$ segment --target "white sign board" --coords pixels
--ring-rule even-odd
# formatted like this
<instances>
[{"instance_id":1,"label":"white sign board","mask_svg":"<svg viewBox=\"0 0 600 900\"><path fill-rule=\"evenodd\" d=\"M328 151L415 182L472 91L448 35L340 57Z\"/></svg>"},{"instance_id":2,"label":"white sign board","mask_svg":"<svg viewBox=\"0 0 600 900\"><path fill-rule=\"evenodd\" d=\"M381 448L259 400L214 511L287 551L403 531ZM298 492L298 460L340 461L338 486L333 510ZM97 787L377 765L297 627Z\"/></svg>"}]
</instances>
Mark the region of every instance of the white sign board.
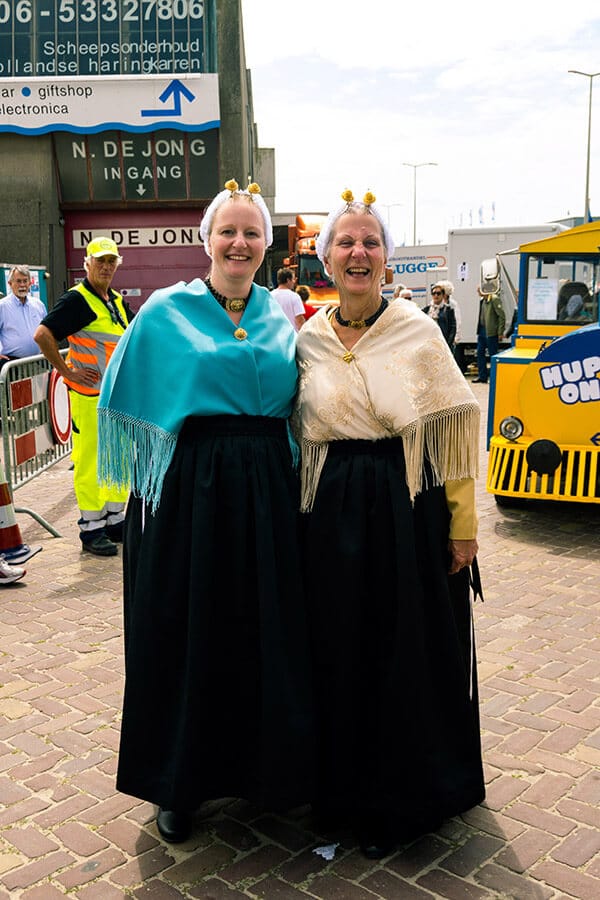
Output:
<instances>
[{"instance_id":1,"label":"white sign board","mask_svg":"<svg viewBox=\"0 0 600 900\"><path fill-rule=\"evenodd\" d=\"M26 134L40 134L52 131L68 131L78 133L91 133L108 130L124 130L132 132L149 132L161 127L189 131L203 131L219 127L218 74L200 74L194 75L93 77L83 80L79 78L15 79L0 81L0 130Z\"/></svg>"},{"instance_id":2,"label":"white sign board","mask_svg":"<svg viewBox=\"0 0 600 900\"><path fill-rule=\"evenodd\" d=\"M527 319L534 321L549 321L557 319L558 278L549 278L547 279L533 279L529 282L527 298Z\"/></svg>"}]
</instances>

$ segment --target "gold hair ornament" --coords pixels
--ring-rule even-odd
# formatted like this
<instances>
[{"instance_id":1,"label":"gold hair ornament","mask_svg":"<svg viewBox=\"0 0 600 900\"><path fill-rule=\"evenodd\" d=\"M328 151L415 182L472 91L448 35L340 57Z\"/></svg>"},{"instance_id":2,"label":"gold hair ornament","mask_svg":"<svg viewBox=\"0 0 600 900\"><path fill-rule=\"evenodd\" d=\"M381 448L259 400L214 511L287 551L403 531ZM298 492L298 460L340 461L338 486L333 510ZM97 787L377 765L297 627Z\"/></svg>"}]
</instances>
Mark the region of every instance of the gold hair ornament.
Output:
<instances>
[{"instance_id":1,"label":"gold hair ornament","mask_svg":"<svg viewBox=\"0 0 600 900\"><path fill-rule=\"evenodd\" d=\"M354 196L352 191L347 189L341 194L341 198L345 203L349 204L353 202L354 202Z\"/></svg>"},{"instance_id":2,"label":"gold hair ornament","mask_svg":"<svg viewBox=\"0 0 600 900\"><path fill-rule=\"evenodd\" d=\"M367 191L363 198L363 202L365 206L370 206L376 202L376 197L371 191Z\"/></svg>"},{"instance_id":3,"label":"gold hair ornament","mask_svg":"<svg viewBox=\"0 0 600 900\"><path fill-rule=\"evenodd\" d=\"M229 190L232 194L239 190L239 185L235 179L231 179L226 182L224 186L226 190Z\"/></svg>"}]
</instances>

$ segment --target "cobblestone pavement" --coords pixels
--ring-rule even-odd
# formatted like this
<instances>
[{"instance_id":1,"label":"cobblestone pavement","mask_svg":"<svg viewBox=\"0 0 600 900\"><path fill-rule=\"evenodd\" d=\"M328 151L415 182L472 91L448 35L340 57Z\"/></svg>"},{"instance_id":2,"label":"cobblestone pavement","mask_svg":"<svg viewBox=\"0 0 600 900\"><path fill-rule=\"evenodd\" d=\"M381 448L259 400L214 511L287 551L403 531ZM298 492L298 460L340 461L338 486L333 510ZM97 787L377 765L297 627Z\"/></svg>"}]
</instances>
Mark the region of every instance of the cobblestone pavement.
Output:
<instances>
[{"instance_id":1,"label":"cobblestone pavement","mask_svg":"<svg viewBox=\"0 0 600 900\"><path fill-rule=\"evenodd\" d=\"M485 803L378 863L365 860L345 835L330 863L312 851L327 841L314 831L307 808L286 817L269 815L240 801L225 801L205 809L189 842L172 847L158 839L152 806L114 791L122 684L120 558L100 559L79 552L71 471L66 460L17 491L14 505L31 507L56 526L63 536L54 539L28 515L17 514L24 542L43 544L43 552L30 560L24 581L0 589L0 897L47 900L68 896L80 900L116 900L120 898L231 900L242 898L344 900L442 898L481 900L485 898L581 898L595 900L600 897L600 738L598 601L600 578L600 506L542 505L532 509L499 509L483 488L486 450L482 451L480 559L487 598L475 609L480 667L482 724L487 787ZM483 407L486 403L487 386L474 385Z\"/></svg>"}]
</instances>

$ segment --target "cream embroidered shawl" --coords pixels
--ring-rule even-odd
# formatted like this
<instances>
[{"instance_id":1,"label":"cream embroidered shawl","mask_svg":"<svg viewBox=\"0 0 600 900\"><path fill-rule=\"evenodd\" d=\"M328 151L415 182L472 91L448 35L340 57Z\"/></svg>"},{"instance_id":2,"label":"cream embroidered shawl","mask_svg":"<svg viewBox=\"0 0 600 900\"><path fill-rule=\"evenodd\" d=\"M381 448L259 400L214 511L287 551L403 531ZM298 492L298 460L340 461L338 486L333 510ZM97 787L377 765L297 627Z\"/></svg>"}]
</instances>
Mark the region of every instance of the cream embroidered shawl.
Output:
<instances>
[{"instance_id":1,"label":"cream embroidered shawl","mask_svg":"<svg viewBox=\"0 0 600 900\"><path fill-rule=\"evenodd\" d=\"M436 485L448 480L477 477L480 408L452 355L437 324L413 303L396 302L391 305L349 352L340 342L327 316L328 309L322 309L305 324L298 335L297 349L300 377L293 422L302 450L302 511L311 510L330 441L344 439L375 440L398 436L402 438L406 461L406 477L411 499L422 489L424 455L430 460Z\"/></svg>"}]
</instances>

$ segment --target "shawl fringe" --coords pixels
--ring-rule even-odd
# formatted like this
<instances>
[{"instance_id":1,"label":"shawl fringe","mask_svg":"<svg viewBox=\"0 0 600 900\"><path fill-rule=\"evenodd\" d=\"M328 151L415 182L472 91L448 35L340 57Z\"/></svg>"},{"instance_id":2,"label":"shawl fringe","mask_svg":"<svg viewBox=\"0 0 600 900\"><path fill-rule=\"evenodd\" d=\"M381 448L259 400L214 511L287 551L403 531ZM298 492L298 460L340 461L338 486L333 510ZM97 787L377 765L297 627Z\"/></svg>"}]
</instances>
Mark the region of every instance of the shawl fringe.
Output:
<instances>
[{"instance_id":1,"label":"shawl fringe","mask_svg":"<svg viewBox=\"0 0 600 900\"><path fill-rule=\"evenodd\" d=\"M134 495L144 498L153 513L158 507L165 475L173 456L177 440L176 436L151 423L111 409L98 408L99 439L98 452L98 479L101 484L122 489L130 489Z\"/></svg>"},{"instance_id":2,"label":"shawl fringe","mask_svg":"<svg viewBox=\"0 0 600 900\"><path fill-rule=\"evenodd\" d=\"M327 442L319 443L303 440L302 444L301 465L301 512L311 512L313 505L322 470L326 460L329 446Z\"/></svg>"},{"instance_id":3,"label":"shawl fringe","mask_svg":"<svg viewBox=\"0 0 600 900\"><path fill-rule=\"evenodd\" d=\"M480 422L480 409L477 404L466 403L453 408L424 416L401 431L406 465L406 480L411 502L424 488L424 459L427 458L431 466L434 485L443 485L446 481L478 477L478 446ZM329 443L302 440L301 489L301 512L311 512L320 478L327 456Z\"/></svg>"},{"instance_id":4,"label":"shawl fringe","mask_svg":"<svg viewBox=\"0 0 600 900\"><path fill-rule=\"evenodd\" d=\"M469 403L457 406L451 409L427 415L403 430L402 436L406 465L406 479L411 501L423 490L423 462L426 457L431 465L434 485L442 485L449 480L456 480L478 476L478 449L480 418L480 410L478 405Z\"/></svg>"}]
</instances>

